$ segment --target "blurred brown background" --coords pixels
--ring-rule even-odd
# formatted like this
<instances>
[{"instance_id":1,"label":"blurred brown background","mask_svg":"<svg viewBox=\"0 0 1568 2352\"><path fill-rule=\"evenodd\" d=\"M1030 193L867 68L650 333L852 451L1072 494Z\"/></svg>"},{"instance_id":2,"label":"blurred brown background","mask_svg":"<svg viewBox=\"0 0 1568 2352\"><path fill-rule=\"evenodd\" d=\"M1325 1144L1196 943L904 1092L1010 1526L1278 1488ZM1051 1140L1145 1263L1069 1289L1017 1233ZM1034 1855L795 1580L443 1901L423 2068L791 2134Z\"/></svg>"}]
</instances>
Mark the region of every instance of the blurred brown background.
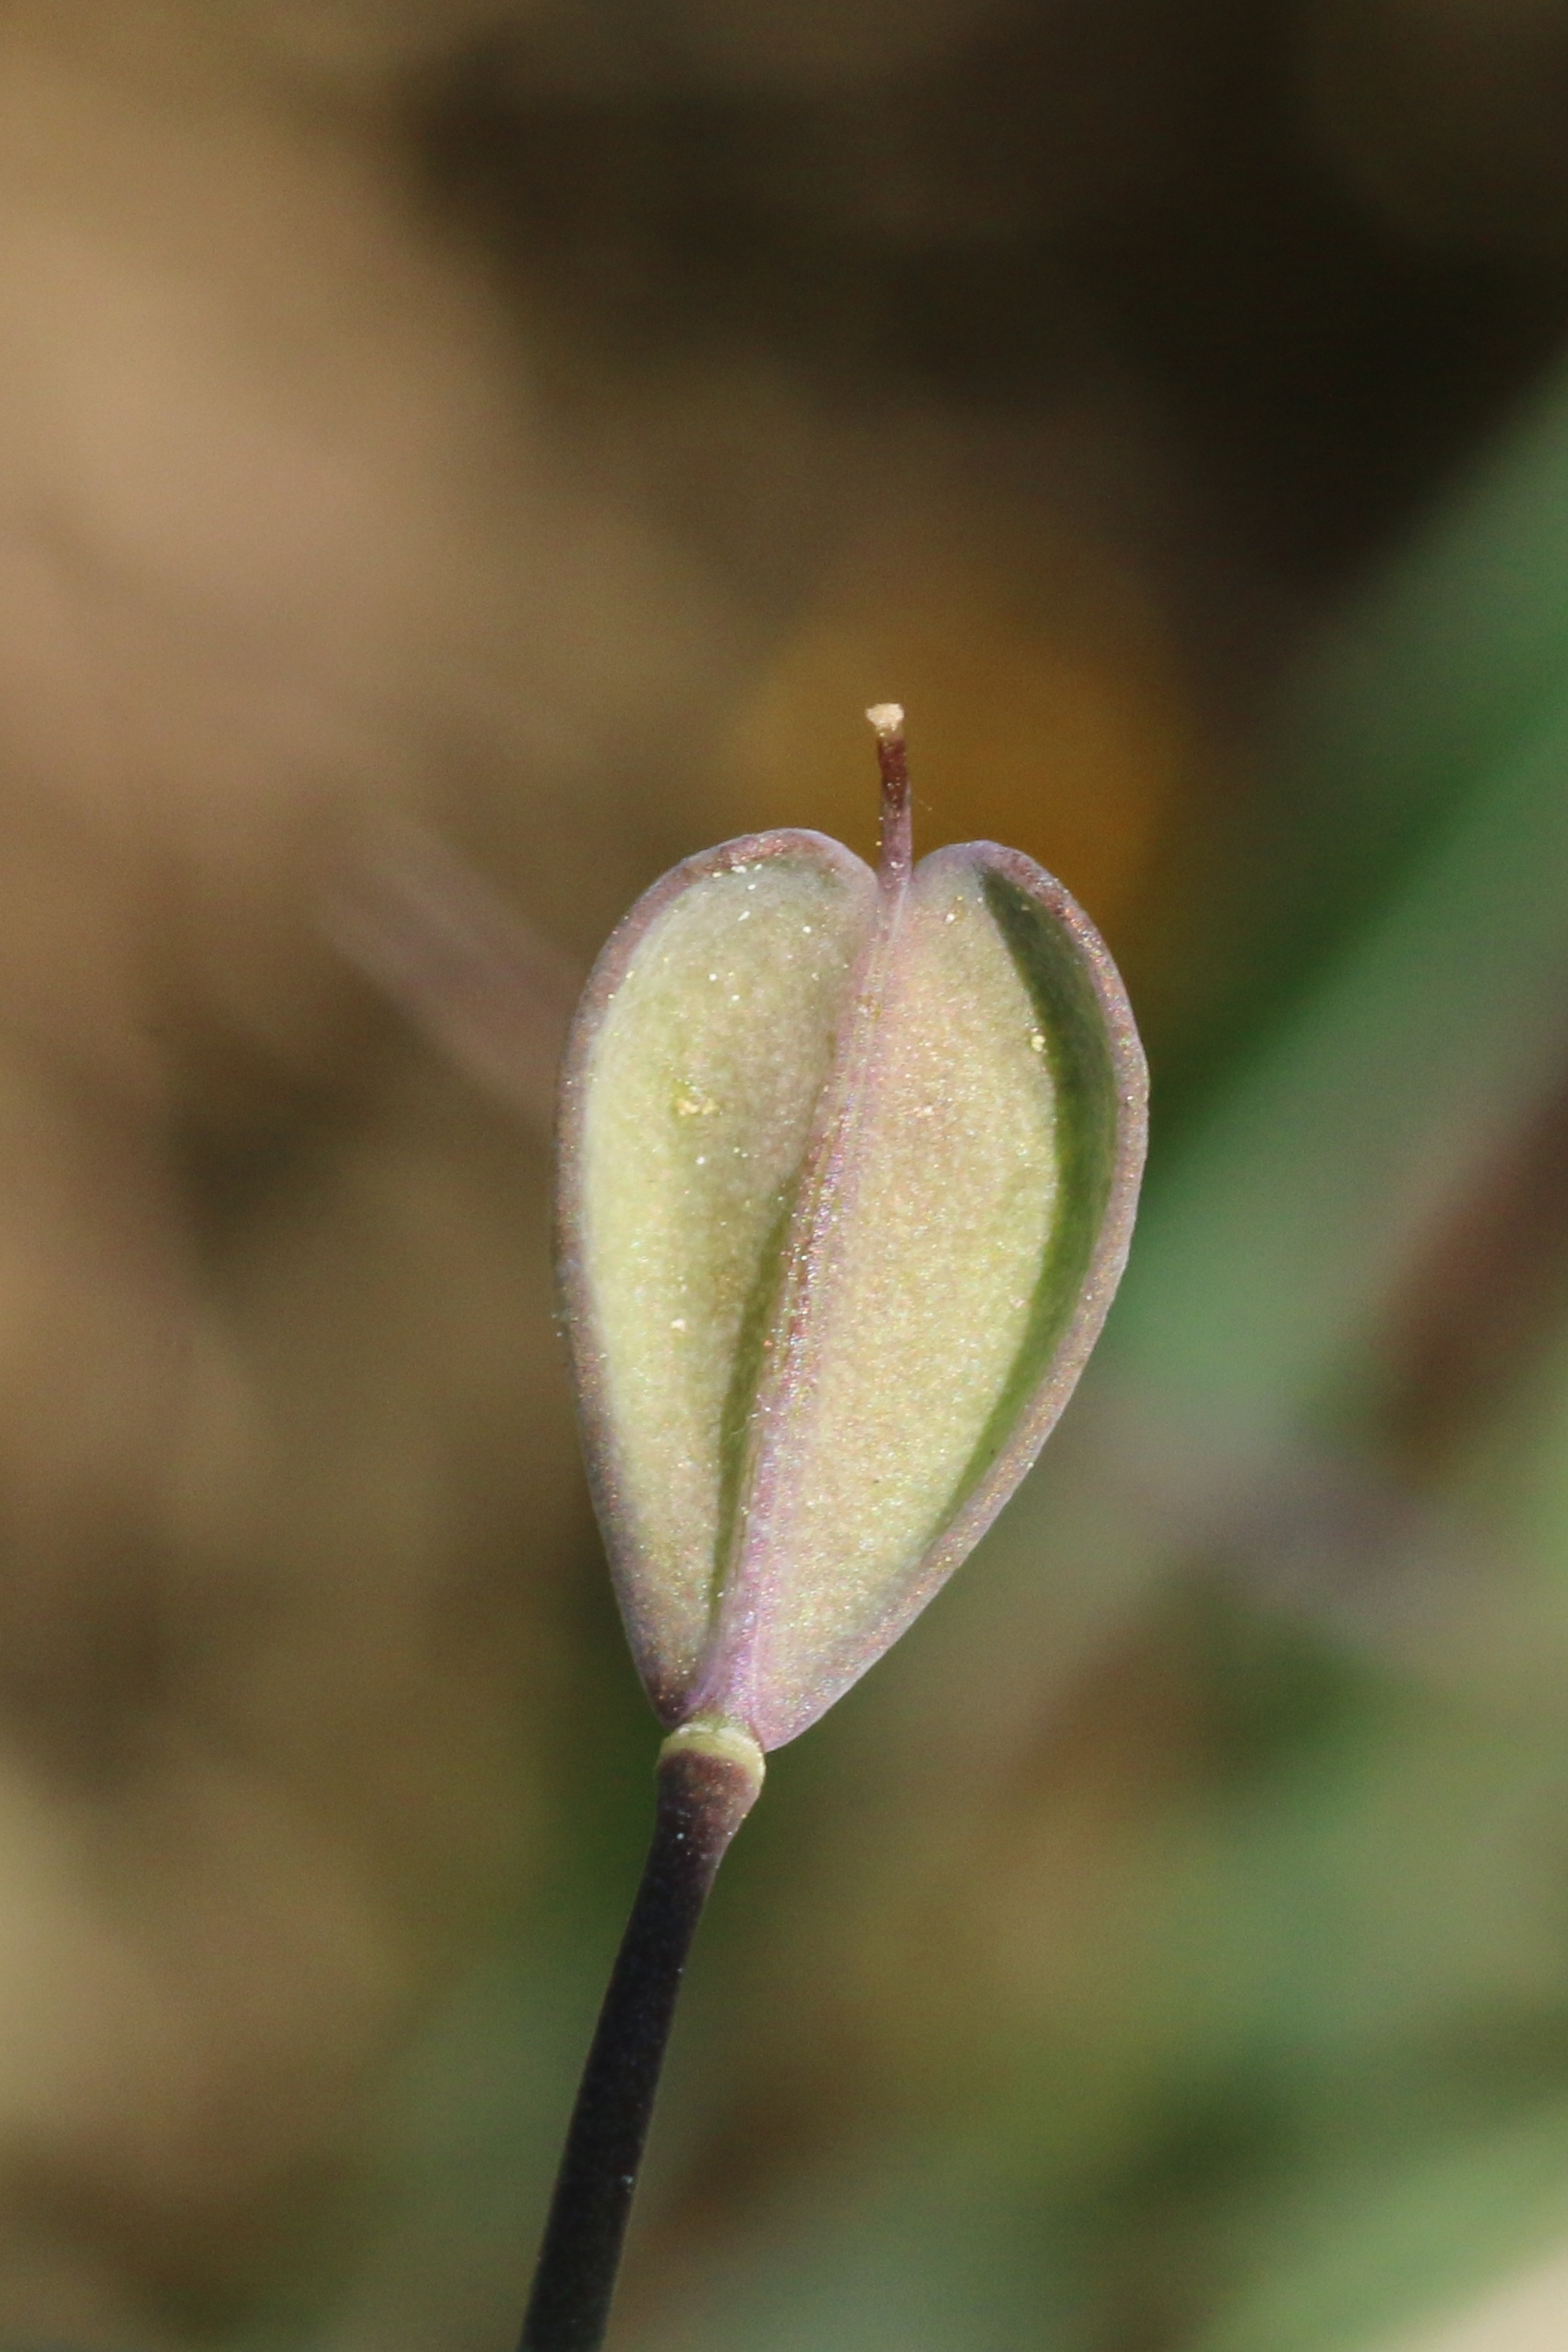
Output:
<instances>
[{"instance_id":1,"label":"blurred brown background","mask_svg":"<svg viewBox=\"0 0 1568 2352\"><path fill-rule=\"evenodd\" d=\"M1001 837L1058 870L1108 932L1139 1006L1157 1080L1150 1220L1107 1359L997 1542L873 1682L778 1769L722 1889L695 1977L618 2322L624 2352L1284 2352L1385 2341L1568 2235L1568 958L1558 949L1568 599L1568 445L1555 375L1568 312L1568 9L1558 0L456 0L18 3L0 11L0 2337L122 2352L207 2346L485 2352L512 2339L558 2132L643 1835L654 1730L622 1656L576 1460L548 1268L548 1066L573 982L633 894L684 851L775 822L871 839L870 699L908 704L921 841Z\"/></svg>"}]
</instances>

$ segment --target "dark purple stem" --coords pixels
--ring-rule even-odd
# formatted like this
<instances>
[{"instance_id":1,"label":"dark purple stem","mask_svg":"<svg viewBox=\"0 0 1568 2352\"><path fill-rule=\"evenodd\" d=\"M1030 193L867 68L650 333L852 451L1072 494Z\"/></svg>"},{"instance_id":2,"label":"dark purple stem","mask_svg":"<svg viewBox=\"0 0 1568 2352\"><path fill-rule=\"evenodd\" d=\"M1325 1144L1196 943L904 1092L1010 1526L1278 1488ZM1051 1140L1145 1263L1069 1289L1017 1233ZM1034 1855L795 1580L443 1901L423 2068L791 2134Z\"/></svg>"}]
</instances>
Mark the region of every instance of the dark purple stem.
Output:
<instances>
[{"instance_id":1,"label":"dark purple stem","mask_svg":"<svg viewBox=\"0 0 1568 2352\"><path fill-rule=\"evenodd\" d=\"M523 2328L519 2352L599 2352L607 2329L629 2213L686 1957L719 1864L761 1786L761 1760L719 1752L715 1742L683 1744L679 1733L660 1755L655 1826L645 1871L608 1987L571 2120Z\"/></svg>"},{"instance_id":2,"label":"dark purple stem","mask_svg":"<svg viewBox=\"0 0 1568 2352\"><path fill-rule=\"evenodd\" d=\"M882 784L881 835L879 873L885 890L899 891L909 879L912 862L912 831L911 801L902 710L897 705L879 705L867 713L876 732Z\"/></svg>"}]
</instances>

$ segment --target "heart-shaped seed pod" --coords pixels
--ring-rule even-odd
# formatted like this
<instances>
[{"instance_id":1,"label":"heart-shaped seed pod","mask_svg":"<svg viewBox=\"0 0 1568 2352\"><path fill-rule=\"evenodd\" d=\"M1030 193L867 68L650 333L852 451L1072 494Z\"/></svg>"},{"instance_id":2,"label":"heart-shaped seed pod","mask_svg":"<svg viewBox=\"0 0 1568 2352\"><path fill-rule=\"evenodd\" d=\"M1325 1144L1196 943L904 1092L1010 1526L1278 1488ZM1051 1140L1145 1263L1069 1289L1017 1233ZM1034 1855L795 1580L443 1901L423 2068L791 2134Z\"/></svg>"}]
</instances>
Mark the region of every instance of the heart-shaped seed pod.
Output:
<instances>
[{"instance_id":1,"label":"heart-shaped seed pod","mask_svg":"<svg viewBox=\"0 0 1568 2352\"><path fill-rule=\"evenodd\" d=\"M980 1538L1030 1465L1069 1396L1108 1310L1126 1256L1144 1153L1146 1079L1131 1009L1099 935L1059 883L1021 854L985 842L940 850L911 870L901 711L877 707L885 806L879 871L821 834L784 830L738 839L683 862L645 894L606 944L575 1019L563 1081L558 1216L565 1314L597 1505L636 1665L663 1722L735 1725L769 1751L803 1730L894 1641Z\"/></svg>"}]
</instances>

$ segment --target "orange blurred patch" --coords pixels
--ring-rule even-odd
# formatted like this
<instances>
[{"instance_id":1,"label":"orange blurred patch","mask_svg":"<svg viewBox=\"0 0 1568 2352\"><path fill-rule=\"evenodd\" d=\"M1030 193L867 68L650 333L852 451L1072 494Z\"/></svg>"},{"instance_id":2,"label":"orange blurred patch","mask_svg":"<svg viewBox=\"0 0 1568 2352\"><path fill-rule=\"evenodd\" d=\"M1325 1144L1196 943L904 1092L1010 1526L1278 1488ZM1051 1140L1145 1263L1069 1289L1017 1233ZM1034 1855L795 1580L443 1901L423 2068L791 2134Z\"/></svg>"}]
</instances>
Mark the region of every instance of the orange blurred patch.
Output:
<instances>
[{"instance_id":1,"label":"orange blurred patch","mask_svg":"<svg viewBox=\"0 0 1568 2352\"><path fill-rule=\"evenodd\" d=\"M1033 575L940 544L864 550L831 578L794 635L784 643L741 711L719 768L720 822L730 832L783 825L814 826L873 855L876 816L873 751L862 712L871 701L896 698L908 711L919 851L957 840L990 837L1024 849L1063 879L1111 932L1136 896L1193 766L1194 713L1169 633L1151 596L1125 568L1089 545L1057 547Z\"/></svg>"}]
</instances>

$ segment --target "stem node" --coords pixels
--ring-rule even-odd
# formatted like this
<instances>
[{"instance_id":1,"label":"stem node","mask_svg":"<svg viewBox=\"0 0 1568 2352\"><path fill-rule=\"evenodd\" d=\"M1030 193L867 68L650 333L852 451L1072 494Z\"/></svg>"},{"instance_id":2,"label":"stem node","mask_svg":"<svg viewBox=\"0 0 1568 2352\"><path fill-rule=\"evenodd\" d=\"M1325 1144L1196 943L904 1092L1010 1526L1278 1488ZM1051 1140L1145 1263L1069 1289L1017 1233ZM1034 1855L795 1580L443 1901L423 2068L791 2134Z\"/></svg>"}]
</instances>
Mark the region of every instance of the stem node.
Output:
<instances>
[{"instance_id":1,"label":"stem node","mask_svg":"<svg viewBox=\"0 0 1568 2352\"><path fill-rule=\"evenodd\" d=\"M763 1785L763 1751L749 1732L722 1717L699 1716L670 1735L659 1753L656 1820L647 1864L608 1988L570 2123L522 2334L520 2352L599 2352L607 2329L624 2239L675 2003L691 1942L719 1862Z\"/></svg>"}]
</instances>

